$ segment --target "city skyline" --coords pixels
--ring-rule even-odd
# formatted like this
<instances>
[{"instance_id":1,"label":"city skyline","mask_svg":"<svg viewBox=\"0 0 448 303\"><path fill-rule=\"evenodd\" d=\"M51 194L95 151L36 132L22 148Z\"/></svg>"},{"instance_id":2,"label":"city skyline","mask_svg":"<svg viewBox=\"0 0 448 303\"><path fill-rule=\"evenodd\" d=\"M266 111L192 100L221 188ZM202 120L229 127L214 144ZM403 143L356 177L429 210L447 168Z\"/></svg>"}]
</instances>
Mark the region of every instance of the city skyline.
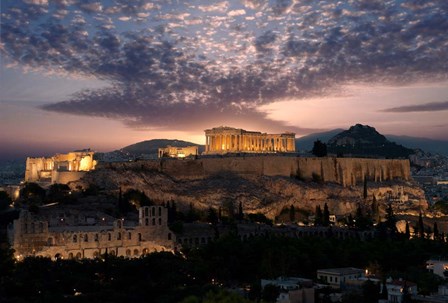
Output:
<instances>
[{"instance_id":1,"label":"city skyline","mask_svg":"<svg viewBox=\"0 0 448 303\"><path fill-rule=\"evenodd\" d=\"M266 1L258 0L178 3L174 1L138 1L130 4L126 1L67 1L26 0L2 2L1 37L0 137L4 145L0 156L27 155L34 156L89 147L99 151L108 151L141 141L156 138L174 138L205 144L204 129L221 125L273 133L292 131L299 136L337 128L346 128L357 123L372 125L381 133L448 140L448 126L446 119L448 109L447 22L448 8L444 1L421 2L417 1L353 1L334 3L323 1Z\"/></svg>"}]
</instances>

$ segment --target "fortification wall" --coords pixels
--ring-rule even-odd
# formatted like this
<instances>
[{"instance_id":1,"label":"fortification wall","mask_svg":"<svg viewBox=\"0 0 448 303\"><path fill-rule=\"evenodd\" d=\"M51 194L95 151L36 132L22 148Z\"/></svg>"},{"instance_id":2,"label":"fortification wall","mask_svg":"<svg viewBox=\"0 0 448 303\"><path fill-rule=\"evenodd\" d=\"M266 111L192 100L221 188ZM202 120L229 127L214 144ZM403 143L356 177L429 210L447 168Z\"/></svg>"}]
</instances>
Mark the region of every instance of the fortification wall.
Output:
<instances>
[{"instance_id":1,"label":"fortification wall","mask_svg":"<svg viewBox=\"0 0 448 303\"><path fill-rule=\"evenodd\" d=\"M63 184L67 184L70 182L76 181L81 179L87 172L85 171L58 171L54 170L53 172L52 170L52 177L51 179L53 184L56 183Z\"/></svg>"},{"instance_id":2,"label":"fortification wall","mask_svg":"<svg viewBox=\"0 0 448 303\"><path fill-rule=\"evenodd\" d=\"M314 178L319 178L325 182L331 182L347 186L355 185L363 182L365 175L371 180L381 181L397 179L410 180L410 164L408 160L371 159L357 158L307 158L284 156L252 156L248 157L240 156L238 157L206 158L183 160L153 160L117 163L108 163L97 167L122 170L137 169L157 170L179 180L201 179L220 173L227 172L242 175L275 176L283 176L287 177L294 176L304 180L310 180Z\"/></svg>"}]
</instances>

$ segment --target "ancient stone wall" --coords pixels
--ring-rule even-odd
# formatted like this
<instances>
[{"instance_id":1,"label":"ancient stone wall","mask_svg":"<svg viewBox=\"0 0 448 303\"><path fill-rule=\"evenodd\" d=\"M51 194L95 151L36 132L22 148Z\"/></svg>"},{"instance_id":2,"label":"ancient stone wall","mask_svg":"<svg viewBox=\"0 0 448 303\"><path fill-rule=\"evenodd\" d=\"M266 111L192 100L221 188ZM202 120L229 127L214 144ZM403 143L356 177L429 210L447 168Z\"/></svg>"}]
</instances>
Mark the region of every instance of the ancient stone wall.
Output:
<instances>
[{"instance_id":1,"label":"ancient stone wall","mask_svg":"<svg viewBox=\"0 0 448 303\"><path fill-rule=\"evenodd\" d=\"M295 177L305 180L319 179L325 182L331 182L346 186L361 184L366 176L371 181L383 181L397 179L410 180L410 164L408 160L388 159L342 158L327 157L323 158L306 158L275 155L277 156L247 156L205 158L186 160L152 160L123 163L116 163L100 164L97 168L118 169L122 170L139 169L157 170L179 180L188 180L199 179L225 172L241 175L251 174L255 175Z\"/></svg>"},{"instance_id":2,"label":"ancient stone wall","mask_svg":"<svg viewBox=\"0 0 448 303\"><path fill-rule=\"evenodd\" d=\"M53 172L52 170L52 183L64 184L68 184L70 182L79 180L87 173L84 171L72 171L68 172L62 171L58 171L54 170Z\"/></svg>"},{"instance_id":3,"label":"ancient stone wall","mask_svg":"<svg viewBox=\"0 0 448 303\"><path fill-rule=\"evenodd\" d=\"M65 154L56 154L55 156L46 158L43 157L39 158L34 158L28 157L26 161L25 182L38 182L51 184L56 183L61 183L65 184L78 179L84 174L75 174L78 172L86 172L95 169L97 161L93 159L94 152L87 150L85 151L72 152Z\"/></svg>"},{"instance_id":4,"label":"ancient stone wall","mask_svg":"<svg viewBox=\"0 0 448 303\"><path fill-rule=\"evenodd\" d=\"M120 219L116 220L113 225L83 225L49 226L47 219L37 217L26 211L21 212L19 219L15 220L13 227L9 232L9 239L16 258L20 259L24 257L33 255L54 258L94 258L106 253L118 256L131 257L137 257L155 251L166 250L170 251L174 249L176 241L175 235L168 229L167 214L167 208L160 206L141 207L139 225L135 226L128 226Z\"/></svg>"}]
</instances>

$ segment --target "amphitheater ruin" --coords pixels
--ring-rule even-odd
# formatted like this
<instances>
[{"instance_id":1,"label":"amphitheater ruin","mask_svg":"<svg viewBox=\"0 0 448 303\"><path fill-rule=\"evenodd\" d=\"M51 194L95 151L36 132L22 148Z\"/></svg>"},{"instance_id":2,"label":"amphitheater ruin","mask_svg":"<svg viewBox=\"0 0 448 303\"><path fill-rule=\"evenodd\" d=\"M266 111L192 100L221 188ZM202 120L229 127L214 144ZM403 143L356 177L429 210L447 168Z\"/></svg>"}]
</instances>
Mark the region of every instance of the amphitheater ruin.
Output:
<instances>
[{"instance_id":1,"label":"amphitheater ruin","mask_svg":"<svg viewBox=\"0 0 448 303\"><path fill-rule=\"evenodd\" d=\"M19 217L8 230L8 237L16 259L21 259L28 256L40 256L55 259L62 258L67 259L96 258L106 253L111 255L131 258L141 256L156 251L174 251L176 241L175 236L168 227L168 220L167 209L162 206L146 206L139 208L139 220L137 226L131 222L125 222L121 219L116 219L112 221L106 216L96 213L91 216L81 215L76 215L76 220L67 215L67 210L61 211L52 211L50 216L37 216L27 211L22 210Z\"/></svg>"}]
</instances>

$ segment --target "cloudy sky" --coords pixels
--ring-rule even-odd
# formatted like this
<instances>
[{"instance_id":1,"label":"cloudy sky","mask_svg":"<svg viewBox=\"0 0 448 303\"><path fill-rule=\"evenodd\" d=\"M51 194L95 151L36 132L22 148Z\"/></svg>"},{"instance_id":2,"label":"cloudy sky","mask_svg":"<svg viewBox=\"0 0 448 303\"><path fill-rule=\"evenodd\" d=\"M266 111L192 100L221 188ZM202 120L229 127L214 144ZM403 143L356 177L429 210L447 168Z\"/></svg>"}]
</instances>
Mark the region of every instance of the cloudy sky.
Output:
<instances>
[{"instance_id":1,"label":"cloudy sky","mask_svg":"<svg viewBox=\"0 0 448 303\"><path fill-rule=\"evenodd\" d=\"M96 150L107 151L150 138L177 138L204 144L203 129L223 125L267 132L294 131L299 136L335 128L346 128L356 123L368 124L385 134L407 135L448 140L448 0L361 0L331 1L306 0L176 1L115 0L105 1L73 0L1 0L1 32L0 137L1 143L0 156L26 154L34 155L90 147Z\"/></svg>"}]
</instances>

